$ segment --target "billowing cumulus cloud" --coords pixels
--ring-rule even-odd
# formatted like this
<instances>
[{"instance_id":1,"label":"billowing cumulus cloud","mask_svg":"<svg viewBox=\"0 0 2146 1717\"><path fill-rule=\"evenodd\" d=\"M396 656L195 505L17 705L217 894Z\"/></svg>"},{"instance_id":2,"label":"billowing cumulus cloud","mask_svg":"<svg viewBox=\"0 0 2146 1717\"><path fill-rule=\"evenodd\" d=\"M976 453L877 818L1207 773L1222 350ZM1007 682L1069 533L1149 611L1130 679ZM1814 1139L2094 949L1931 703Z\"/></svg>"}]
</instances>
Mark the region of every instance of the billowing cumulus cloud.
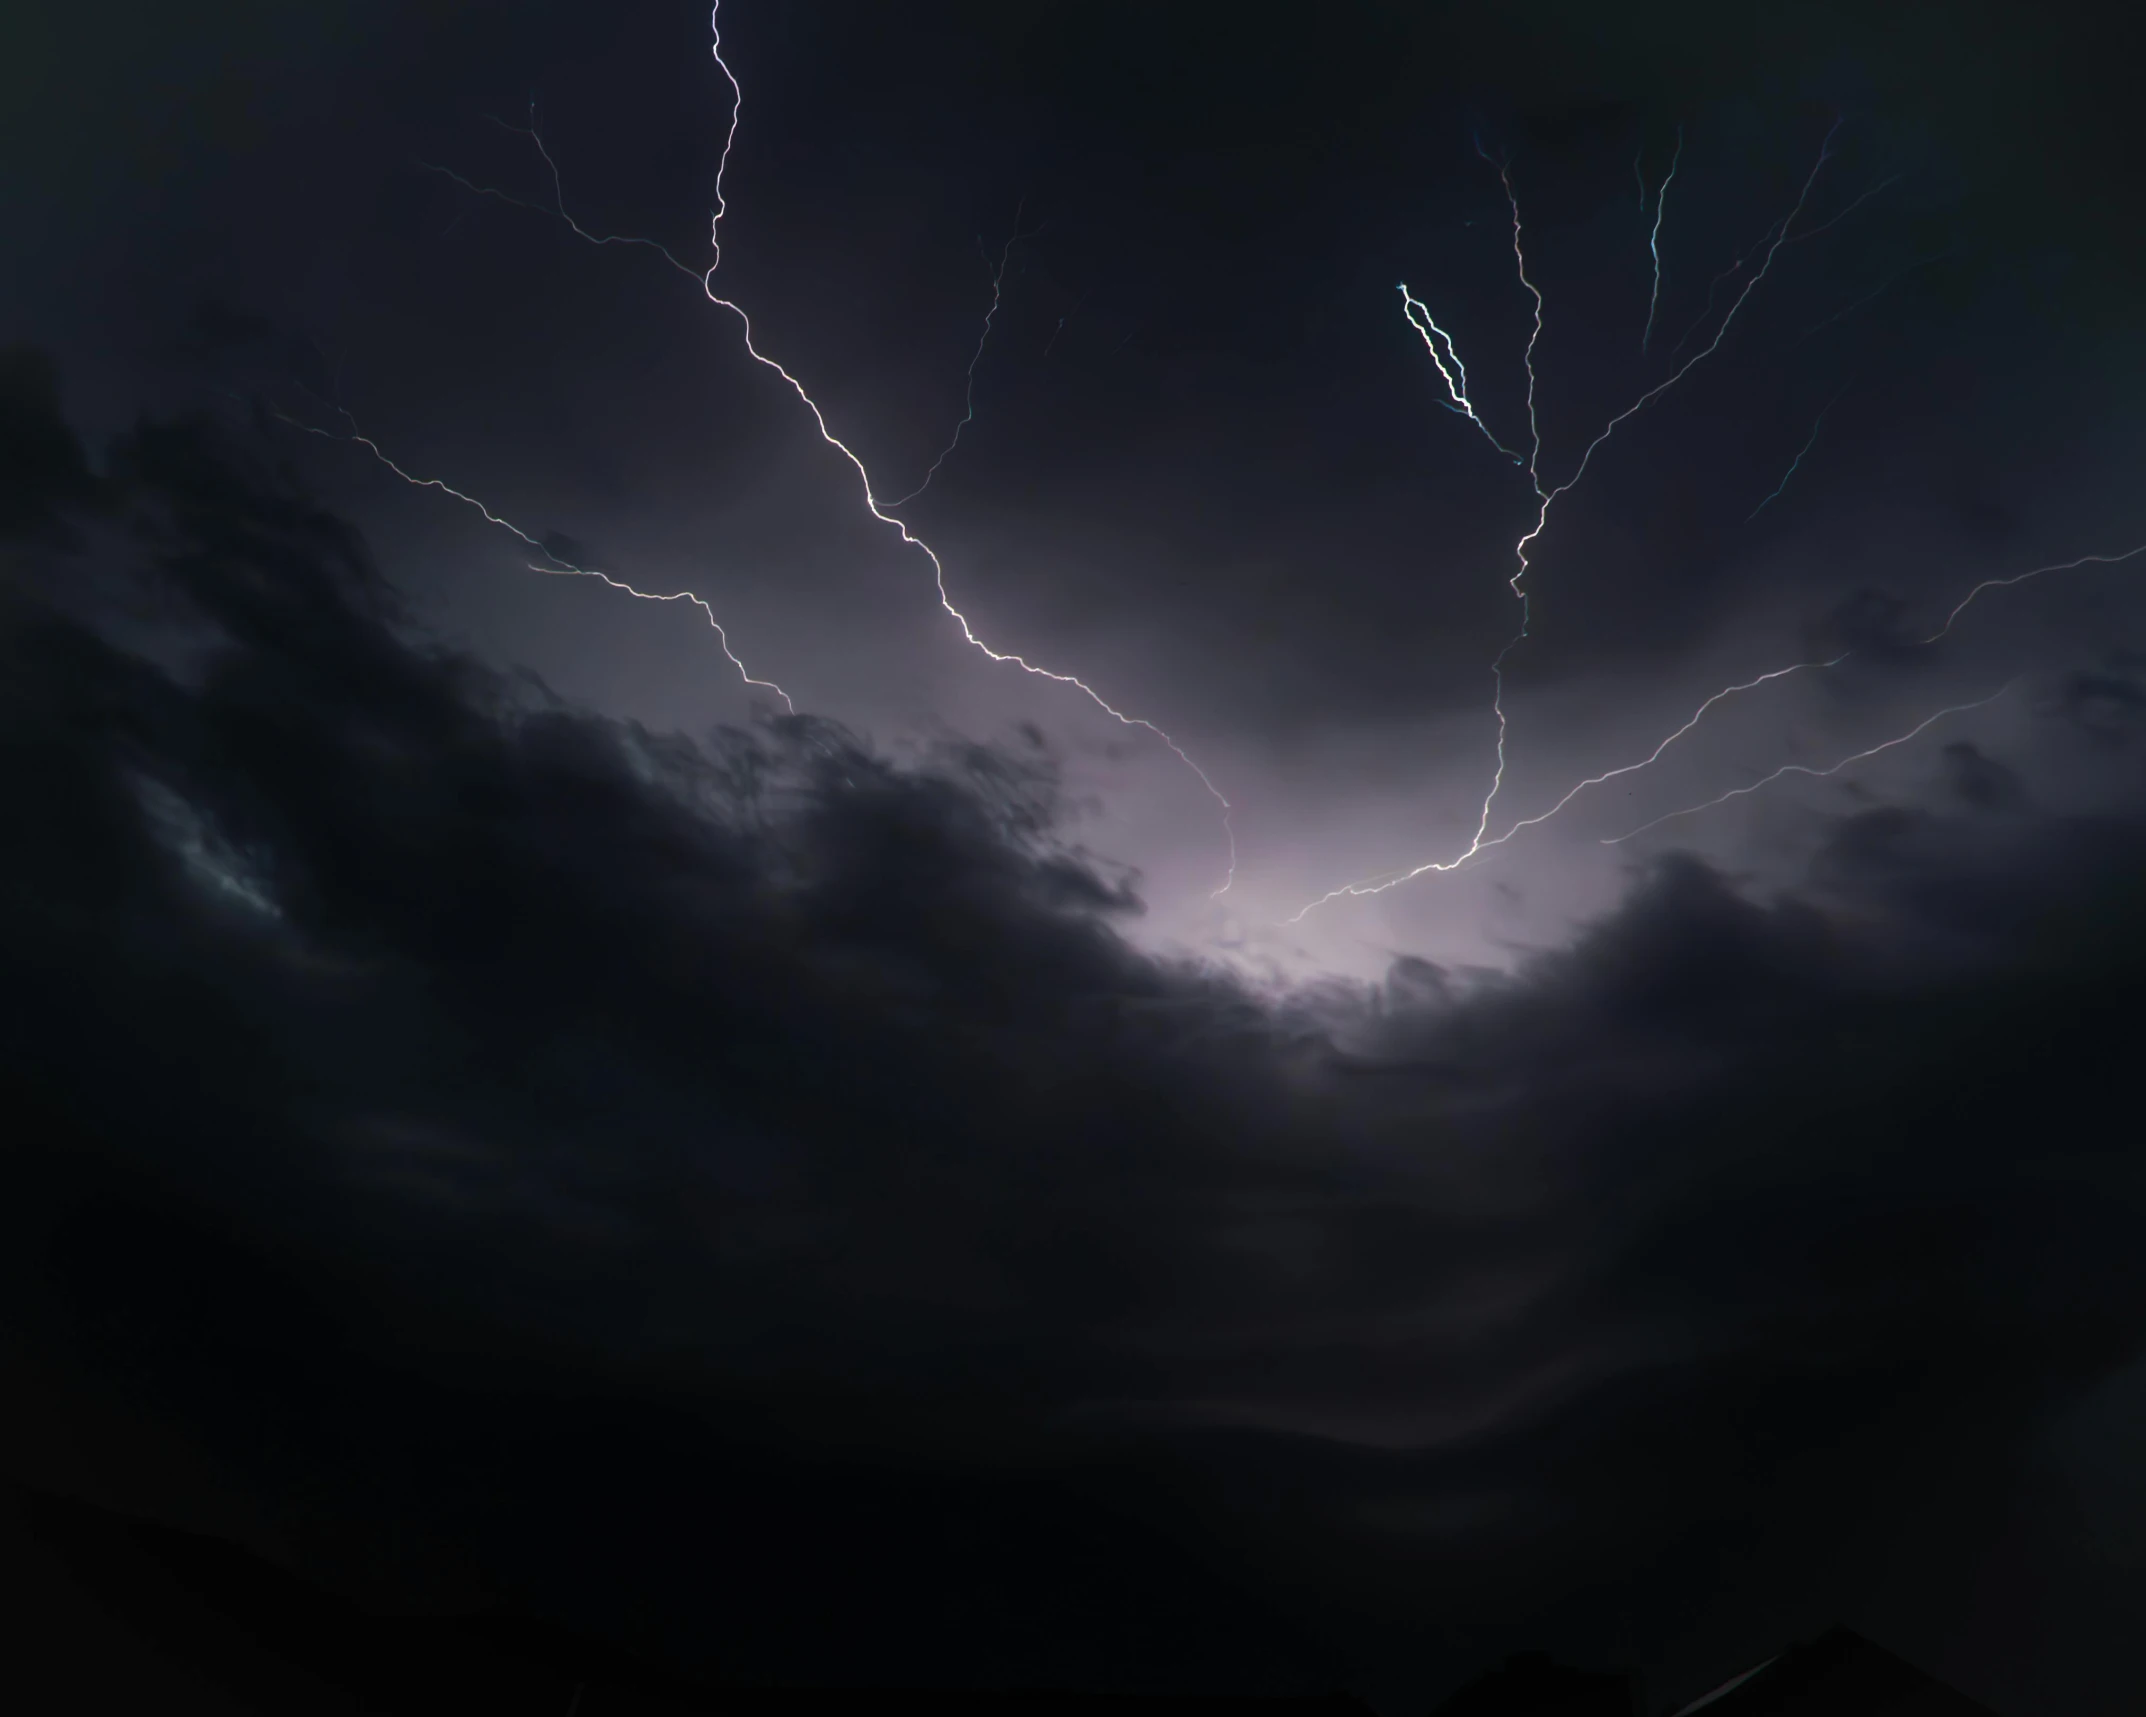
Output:
<instances>
[{"instance_id":1,"label":"billowing cumulus cloud","mask_svg":"<svg viewBox=\"0 0 2146 1717\"><path fill-rule=\"evenodd\" d=\"M1763 898L1690 857L1650 865L1615 910L1500 975L1398 961L1383 985L1276 990L1127 943L1138 883L1065 840L1048 743L888 756L811 717L694 740L597 717L427 639L398 611L363 542L232 432L199 422L144 425L91 475L34 360L8 361L7 611L0 624L8 1086L30 1125L11 1149L23 1325L72 1387L181 1438L280 1525L282 1554L399 1580L398 1544L450 1545L483 1586L738 1672L941 1681L1432 1685L1510 1640L1647 1661L1669 1679L1836 1613L1875 1619L1966 1678L2001 1686L1967 1606L2054 1416L2139 1352L2146 1301L2128 1052L2137 1032L2146 828L2133 812L2047 814L2001 759L1954 745L1929 808L1873 806L1836 821L1803 885ZM2051 707L2122 749L2129 684L2115 669Z\"/></svg>"}]
</instances>

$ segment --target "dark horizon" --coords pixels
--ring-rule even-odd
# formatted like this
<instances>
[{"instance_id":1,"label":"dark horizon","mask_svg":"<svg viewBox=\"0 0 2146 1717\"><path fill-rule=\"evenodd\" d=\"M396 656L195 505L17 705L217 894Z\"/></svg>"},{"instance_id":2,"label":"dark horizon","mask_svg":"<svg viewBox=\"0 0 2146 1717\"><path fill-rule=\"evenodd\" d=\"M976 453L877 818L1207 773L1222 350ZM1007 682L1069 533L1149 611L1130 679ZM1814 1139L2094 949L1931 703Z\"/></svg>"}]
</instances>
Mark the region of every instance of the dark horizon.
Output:
<instances>
[{"instance_id":1,"label":"dark horizon","mask_svg":"<svg viewBox=\"0 0 2146 1717\"><path fill-rule=\"evenodd\" d=\"M514 1612L426 1615L376 1607L292 1575L221 1538L135 1520L74 1498L9 1490L4 1555L22 1591L39 1593L30 1655L17 1657L17 1675L35 1685L73 1684L82 1708L154 1705L160 1710L229 1709L301 1713L344 1708L405 1714L508 1708L539 1710L563 1700L568 1717L723 1710L737 1717L791 1717L882 1708L888 1698L930 1693L943 1707L987 1717L1018 1712L1061 1717L1120 1717L1159 1710L1188 1717L1366 1717L1369 1708L1344 1692L1259 1697L1127 1695L1079 1690L783 1687L684 1675L615 1642ZM1650 1699L1639 1672L1563 1665L1543 1652L1518 1652L1470 1677L1434 1707L1430 1717L1678 1717L1697 1709L1807 1717L1988 1717L1980 1708L1850 1630L1834 1627L1813 1642L1791 1642L1691 1702Z\"/></svg>"},{"instance_id":2,"label":"dark horizon","mask_svg":"<svg viewBox=\"0 0 2146 1717\"><path fill-rule=\"evenodd\" d=\"M2145 110L2130 95L2140 25L2084 7L1473 9L1358 0L1272 25L1222 8L807 1L325 6L35 11L0 73L13 174L0 208L0 650L8 1278L11 1483L229 1542L297 1579L403 1614L513 1613L695 1676L800 1685L1350 1698L1412 1716L1519 1651L1644 1676L1651 1713L1842 1625L2004 1717L2115 1717L2146 1700L2131 1620L2146 1607L2146 1209L2129 1068L2146 971Z\"/></svg>"}]
</instances>

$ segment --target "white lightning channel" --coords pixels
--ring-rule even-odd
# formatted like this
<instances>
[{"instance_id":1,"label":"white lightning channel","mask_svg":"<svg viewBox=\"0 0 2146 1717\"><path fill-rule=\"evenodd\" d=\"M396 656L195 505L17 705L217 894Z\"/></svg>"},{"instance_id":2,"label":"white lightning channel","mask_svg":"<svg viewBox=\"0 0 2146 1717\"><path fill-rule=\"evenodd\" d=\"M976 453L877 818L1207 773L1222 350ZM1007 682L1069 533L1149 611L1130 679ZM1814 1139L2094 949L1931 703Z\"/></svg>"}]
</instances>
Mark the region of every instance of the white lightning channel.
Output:
<instances>
[{"instance_id":1,"label":"white lightning channel","mask_svg":"<svg viewBox=\"0 0 2146 1717\"><path fill-rule=\"evenodd\" d=\"M734 146L742 100L741 85L722 55L718 3L710 10L713 58L733 94L731 116L716 176L716 207L711 216L710 245L716 259L704 270L695 270L657 240L591 232L573 218L560 197L551 210L471 182L445 169L435 168L473 192L559 218L576 236L593 245L630 245L652 250L683 276L698 282L707 301L739 318L746 354L786 383L810 414L824 443L845 458L858 475L867 510L876 520L896 530L904 544L920 551L931 564L940 607L958 625L966 642L994 663L1012 665L1033 676L1076 689L1119 724L1149 732L1177 757L1221 808L1227 855L1226 877L1210 896L1218 899L1232 888L1237 860L1231 802L1180 744L1153 721L1121 711L1079 676L1043 667L1014 652L998 650L981 638L948 594L944 564L935 550L877 498L869 471L857 454L832 431L823 412L797 377L756 345L750 316L742 306L716 292L715 278L720 262L719 225L728 208L722 193L722 177Z\"/></svg>"},{"instance_id":2,"label":"white lightning channel","mask_svg":"<svg viewBox=\"0 0 2146 1717\"><path fill-rule=\"evenodd\" d=\"M2065 562L2041 566L2010 577L1987 579L1977 584L1956 604L1938 630L1918 642L1925 645L1937 642L1948 634L1961 615L1984 591L2011 587L2050 573L2072 570L2089 565L2116 565L2146 554L2146 542L2133 548L2114 554L2087 554Z\"/></svg>"},{"instance_id":3,"label":"white lightning channel","mask_svg":"<svg viewBox=\"0 0 2146 1717\"><path fill-rule=\"evenodd\" d=\"M1829 777L1852 765L1911 741L1939 721L1955 715L1989 706L2018 683L2015 679L1983 699L1944 708L1927 717L1905 733L1851 755L1822 770L1791 762L1757 781L1727 791L1709 800L1666 813L1619 836L1603 838L1602 845L1618 845L1669 821L1701 812L1754 792L1792 773L1818 779Z\"/></svg>"},{"instance_id":4,"label":"white lightning channel","mask_svg":"<svg viewBox=\"0 0 2146 1717\"><path fill-rule=\"evenodd\" d=\"M1645 768L1657 761L1670 745L1694 729L1711 708L1725 699L1801 671L1839 667L1855 654L1851 649L1824 660L1806 661L1770 671L1713 693L1645 758L1578 782L1544 813L1518 821L1502 835L1482 841L1459 861L1384 872L1331 891L1303 908L1287 922L1295 924L1314 908L1341 897L1374 895L1433 871L1450 871L1479 852L1503 845L1521 830L1549 821L1583 791ZM1950 612L1942 626L1916 643L1926 646L1946 637L1967 607L1984 591L2009 588L2045 575L2093 565L2118 565L2146 555L2146 542L2120 553L2084 555L2062 562L2043 565L2015 575L1985 580L1973 587ZM1671 812L1676 817L1691 812ZM1887 741L1887 747L1903 741Z\"/></svg>"},{"instance_id":5,"label":"white lightning channel","mask_svg":"<svg viewBox=\"0 0 2146 1717\"><path fill-rule=\"evenodd\" d=\"M1683 131L1679 124L1675 149L1669 169L1656 196L1655 221L1649 237L1649 247L1653 262L1653 281L1647 317L1642 340L1642 354L1648 349L1656 316L1661 284L1661 262L1659 250L1659 239L1667 190L1674 177L1681 154Z\"/></svg>"},{"instance_id":6,"label":"white lightning channel","mask_svg":"<svg viewBox=\"0 0 2146 1717\"><path fill-rule=\"evenodd\" d=\"M1434 871L1452 871L1479 853L1505 844L1521 831L1552 819L1582 792L1653 765L1673 743L1695 728L1710 708L1725 699L1801 671L1836 666L1847 659L1848 652L1826 660L1799 663L1763 673L1750 680L1725 687L1708 697L1683 724L1662 740L1647 757L1578 782L1545 812L1516 822L1499 837L1477 841L1462 858L1448 863L1430 863L1385 873L1334 889L1300 909L1286 923L1299 923L1311 910L1344 896L1364 897L1378 894Z\"/></svg>"},{"instance_id":7,"label":"white lightning channel","mask_svg":"<svg viewBox=\"0 0 2146 1717\"><path fill-rule=\"evenodd\" d=\"M1596 451L1610 439L1618 427L1655 401L1719 348L1741 309L1765 278L1831 155L1832 142L1842 122L1836 117L1789 213L1769 229L1763 260L1730 305L1711 341L1613 418L1587 446L1571 476L1554 488L1545 488L1539 474L1541 440L1535 404L1536 375L1533 356L1542 331L1543 299L1525 272L1519 209L1507 168L1496 163L1513 212L1514 249L1521 282L1535 302L1534 325L1524 353L1532 450L1527 466L1539 503L1538 520L1514 545L1518 568L1509 583L1522 605L1521 628L1492 661L1498 727L1494 778L1480 812L1477 830L1460 853L1450 858L1379 872L1372 878L1338 887L1304 905L1284 923L1297 924L1312 910L1344 896L1377 893L1424 875L1451 873L1490 845L1502 844L1517 828L1493 842L1487 836L1490 811L1502 787L1508 720L1502 706L1502 668L1507 655L1528 635L1528 596L1522 585L1530 566L1527 552L1546 530L1553 504L1582 480ZM1726 696L1812 664L1801 664L1762 676L1748 686L1730 688L1708 700L1699 713ZM1612 773L1621 775L1646 766L1652 758ZM1671 738L1689 730L1697 715ZM1491 160L1478 141L1478 153Z\"/></svg>"},{"instance_id":8,"label":"white lightning channel","mask_svg":"<svg viewBox=\"0 0 2146 1717\"><path fill-rule=\"evenodd\" d=\"M1494 448L1517 464L1525 464L1522 456L1503 445L1483 421L1469 398L1466 370L1449 333L1437 324L1424 304L1414 296L1404 281L1399 287L1404 303L1404 315L1418 334L1447 389L1449 406L1472 421ZM1439 351L1439 341L1444 342L1444 354Z\"/></svg>"},{"instance_id":9,"label":"white lightning channel","mask_svg":"<svg viewBox=\"0 0 2146 1717\"><path fill-rule=\"evenodd\" d=\"M567 561L535 536L489 508L483 501L439 479L415 476L386 454L376 441L360 432L353 423L344 435L296 419L278 410L273 414L289 427L324 439L350 442L368 450L378 463L412 487L435 490L476 510L488 523L506 531L546 558L550 565L529 564L529 570L555 576L591 577L636 599L663 603L685 601L699 608L718 638L720 648L746 684L773 692L792 715L796 708L789 694L776 682L755 677L733 650L726 631L707 600L689 590L667 593L644 591L604 571Z\"/></svg>"}]
</instances>

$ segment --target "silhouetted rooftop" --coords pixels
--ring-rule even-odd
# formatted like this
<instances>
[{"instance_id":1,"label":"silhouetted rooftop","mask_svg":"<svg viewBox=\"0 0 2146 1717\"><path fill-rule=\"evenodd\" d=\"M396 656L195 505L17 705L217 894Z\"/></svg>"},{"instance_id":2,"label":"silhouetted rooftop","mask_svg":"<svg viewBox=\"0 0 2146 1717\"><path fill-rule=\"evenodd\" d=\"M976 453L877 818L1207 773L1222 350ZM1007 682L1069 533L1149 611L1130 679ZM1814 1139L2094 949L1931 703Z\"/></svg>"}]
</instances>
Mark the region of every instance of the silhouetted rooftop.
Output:
<instances>
[{"instance_id":1,"label":"silhouetted rooftop","mask_svg":"<svg viewBox=\"0 0 2146 1717\"><path fill-rule=\"evenodd\" d=\"M1812 1642L1798 1645L1746 1671L1674 1714L1703 1713L1705 1717L1993 1717L1992 1712L1851 1630L1839 1626Z\"/></svg>"},{"instance_id":2,"label":"silhouetted rooftop","mask_svg":"<svg viewBox=\"0 0 2146 1717\"><path fill-rule=\"evenodd\" d=\"M1503 1667L1467 1685L1436 1708L1435 1717L1638 1717L1642 1709L1638 1678L1623 1673L1587 1671L1556 1664L1545 1654L1525 1653L1509 1658Z\"/></svg>"}]
</instances>

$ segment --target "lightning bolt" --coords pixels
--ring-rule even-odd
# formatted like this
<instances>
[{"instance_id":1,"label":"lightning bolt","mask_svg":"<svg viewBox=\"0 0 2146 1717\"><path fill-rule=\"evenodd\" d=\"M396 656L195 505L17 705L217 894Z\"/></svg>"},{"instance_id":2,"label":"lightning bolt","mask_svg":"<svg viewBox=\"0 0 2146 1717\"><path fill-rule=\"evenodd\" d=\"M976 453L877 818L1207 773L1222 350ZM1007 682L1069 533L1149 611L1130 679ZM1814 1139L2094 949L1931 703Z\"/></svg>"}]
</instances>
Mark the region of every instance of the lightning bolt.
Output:
<instances>
[{"instance_id":1,"label":"lightning bolt","mask_svg":"<svg viewBox=\"0 0 2146 1717\"><path fill-rule=\"evenodd\" d=\"M1842 122L1837 118L1825 137L1818 158L1804 182L1794 206L1774 230L1776 235L1766 249L1763 261L1730 306L1712 340L1668 377L1610 420L1584 453L1571 478L1552 492L1544 504L1544 518L1524 542L1531 542L1545 527L1549 503L1575 486L1582 479L1594 453L1612 437L1616 429L1671 389L1686 374L1718 349L1740 310L1765 279L1791 228L1807 203L1811 190L1831 155L1832 140Z\"/></svg>"},{"instance_id":2,"label":"lightning bolt","mask_svg":"<svg viewBox=\"0 0 2146 1717\"><path fill-rule=\"evenodd\" d=\"M437 478L418 477L393 460L376 441L360 432L346 410L341 413L351 428L340 435L273 409L274 415L289 427L328 440L346 441L367 449L378 463L412 487L437 491L476 510L490 524L505 531L545 558L549 565L529 564L529 570L556 576L591 577L636 599L662 603L685 601L699 608L716 634L723 653L747 685L771 691L781 699L788 713L795 714L795 706L789 694L775 682L754 677L732 648L728 635L708 601L691 591L664 593L644 591L600 569L581 566L563 559L538 538L489 508L483 501Z\"/></svg>"},{"instance_id":3,"label":"lightning bolt","mask_svg":"<svg viewBox=\"0 0 2146 1717\"><path fill-rule=\"evenodd\" d=\"M1855 653L1851 649L1830 658L1793 664L1717 690L1644 758L1579 782L1543 813L1518 821L1501 836L1481 841L1459 860L1388 871L1336 889L1313 901L1285 922L1295 925L1311 910L1341 897L1375 895L1428 873L1450 871L1482 851L1503 845L1522 830L1549 821L1586 790L1649 767L1676 741L1694 729L1711 708L1728 698L1800 672L1841 666ZM2146 555L2146 542L2113 554L2092 553L2009 576L1982 580L1956 604L1938 629L1916 643L1924 647L1947 636L1963 612L1985 591L2010 588L2045 575L2090 566L2118 565ZM1909 734L1874 748L1883 751L1914 737L1938 718L1982 705L1973 703L1942 711ZM1656 819L1656 823L1696 812L1724 801L1720 798ZM1874 752L1864 752L1818 774L1829 774ZM1604 844L1616 844L1656 825L1650 823ZM1723 797L1737 797L1766 783L1760 782ZM1797 764L1794 772L1815 773Z\"/></svg>"},{"instance_id":4,"label":"lightning bolt","mask_svg":"<svg viewBox=\"0 0 2146 1717\"><path fill-rule=\"evenodd\" d=\"M557 167L532 126L528 132L553 173L555 204L550 209L472 182L451 170L418 163L455 181L469 191L560 220L577 237L594 246L622 245L649 249L684 277L697 283L708 302L738 318L747 356L785 382L809 413L823 442L846 460L857 474L867 511L874 519L896 531L904 545L919 550L930 564L940 608L957 624L966 643L997 665L1011 665L1035 677L1072 688L1121 725L1150 733L1191 772L1220 808L1227 851L1226 877L1210 896L1219 899L1232 888L1237 861L1232 804L1206 772L1173 737L1154 722L1122 711L1079 676L1038 665L1019 653L996 649L977 634L967 616L952 602L941 557L877 497L868 468L850 446L834 434L822 410L798 377L758 347L748 311L716 290L715 277L721 261L720 224L727 210L721 183L734 147L742 104L742 86L722 54L719 3L710 10L713 59L732 92L731 115L716 173L715 206L710 218L710 244L714 259L705 270L692 268L661 242L641 237L597 233L581 225L567 210Z\"/></svg>"},{"instance_id":5,"label":"lightning bolt","mask_svg":"<svg viewBox=\"0 0 2146 1717\"><path fill-rule=\"evenodd\" d=\"M1851 765L1907 743L1946 717L1990 706L2018 683L2015 679L1985 698L1944 708L1927 717L1905 733L1855 753L1823 769L1792 763L1783 766L1757 781L1729 790L1709 800L1666 813L1620 836L1603 838L1602 845L1618 845L1669 821L1692 815L1754 792L1792 773L1816 779L1828 778Z\"/></svg>"},{"instance_id":6,"label":"lightning bolt","mask_svg":"<svg viewBox=\"0 0 2146 1717\"><path fill-rule=\"evenodd\" d=\"M1521 628L1493 660L1494 710L1498 725L1494 779L1481 807L1477 830L1458 855L1388 871L1336 888L1308 903L1283 923L1294 925L1318 907L1345 896L1378 893L1425 875L1451 873L1486 849L1510 839L1520 826L1534 826L1597 780L1581 783L1545 816L1514 827L1493 841L1488 836L1489 817L1505 773L1508 720L1502 706L1502 666L1513 649L1527 637L1529 606L1523 582L1530 568L1529 549L1545 532L1554 503L1582 480L1594 455L1625 422L1649 406L1719 348L1739 312L1766 277L1828 160L1842 120L1835 118L1788 214L1769 227L1763 260L1730 305L1711 341L1610 420L1586 447L1570 477L1553 488L1545 488L1539 473L1541 441L1535 403L1536 377L1533 355L1542 331L1543 298L1526 274L1519 209L1507 166L1491 160L1478 140L1477 152L1498 169L1513 215L1514 249L1521 282L1535 302L1534 325L1524 353L1532 453L1526 463L1538 502L1537 521L1514 545L1518 569L1508 583L1522 605ZM1612 771L1607 779L1646 767L1720 699L1806 667L1830 664L1798 664L1714 695L1647 760ZM1424 339L1457 401L1465 381L1447 370L1426 333ZM1506 451L1485 428L1484 433L1501 452Z\"/></svg>"},{"instance_id":7,"label":"lightning bolt","mask_svg":"<svg viewBox=\"0 0 2146 1717\"><path fill-rule=\"evenodd\" d=\"M914 490L886 505L900 507L921 496L930 485L943 463L957 448L962 432L974 418L975 374L988 342L994 319L1001 305L1003 281L1013 247L1019 237L1019 209L1017 205L1014 234L1008 238L993 276L991 302L984 318L981 334L967 369L965 383L965 409L947 445L932 462L923 479Z\"/></svg>"},{"instance_id":8,"label":"lightning bolt","mask_svg":"<svg viewBox=\"0 0 2146 1717\"><path fill-rule=\"evenodd\" d=\"M1647 757L1578 782L1544 813L1515 822L1502 836L1477 841L1461 858L1448 862L1432 862L1388 872L1336 888L1299 909L1286 923L1297 924L1312 910L1345 896L1364 897L1379 894L1431 872L1450 872L1478 854L1504 844L1523 830L1551 820L1582 792L1653 765L1674 742L1690 732L1716 703L1790 675L1814 668L1831 668L1846 660L1848 652L1826 660L1798 663L1761 674L1750 680L1725 687L1708 697L1685 722L1657 744Z\"/></svg>"},{"instance_id":9,"label":"lightning bolt","mask_svg":"<svg viewBox=\"0 0 2146 1717\"><path fill-rule=\"evenodd\" d=\"M2012 587L2050 573L2073 570L2088 565L2117 565L2146 554L2146 542L2133 548L2114 554L2087 554L2068 561L2041 566L2010 577L1984 580L1973 587L1954 607L1938 630L1918 642L1925 645L1937 642L1948 634L1961 615L1984 591Z\"/></svg>"},{"instance_id":10,"label":"lightning bolt","mask_svg":"<svg viewBox=\"0 0 2146 1717\"><path fill-rule=\"evenodd\" d=\"M1828 219L1788 240L1788 244L1799 244L1819 236L1850 215L1865 202L1901 181L1903 175L1893 174L1868 188Z\"/></svg>"},{"instance_id":11,"label":"lightning bolt","mask_svg":"<svg viewBox=\"0 0 2146 1717\"><path fill-rule=\"evenodd\" d=\"M1767 229L1758 242L1712 279L1702 312L1672 349L1672 356L1680 353L1693 337L1711 318L1712 308L1722 284L1743 270L1756 255L1777 237L1778 223ZM1783 235L1775 248L1786 248L1815 238L1845 219L1864 203L1900 181L1903 176L1896 173L1870 187L1825 221L1791 236Z\"/></svg>"},{"instance_id":12,"label":"lightning bolt","mask_svg":"<svg viewBox=\"0 0 2146 1717\"><path fill-rule=\"evenodd\" d=\"M1798 451L1776 489L1764 498L1746 519L1745 524L1752 522L1760 512L1783 492L1804 458L1815 444L1826 415L1846 390L1843 386L1818 414L1806 441Z\"/></svg>"},{"instance_id":13,"label":"lightning bolt","mask_svg":"<svg viewBox=\"0 0 2146 1717\"><path fill-rule=\"evenodd\" d=\"M1469 851L1478 847L1487 831L1490 808L1501 786L1506 764L1507 715L1503 708L1503 669L1507 656L1527 637L1530 616L1529 597L1522 584L1529 569L1527 547L1545 519L1552 496L1545 491L1539 474L1541 439L1536 402L1537 375L1533 357L1543 331L1545 300L1526 272L1521 214L1506 161L1494 161L1477 138L1476 153L1498 172L1512 215L1512 241L1518 278L1534 303L1532 326L1523 354L1531 451L1525 461L1496 439L1466 397L1466 374L1455 345L1403 283L1404 314L1421 338L1447 387L1454 408L1470 418L1494 448L1525 467L1541 509L1537 529L1515 544L1517 568L1508 585L1520 606L1519 628L1491 661L1494 686L1493 711L1497 723L1494 774ZM1451 369L1431 336L1444 339Z\"/></svg>"},{"instance_id":14,"label":"lightning bolt","mask_svg":"<svg viewBox=\"0 0 2146 1717\"><path fill-rule=\"evenodd\" d=\"M1426 306L1414 296L1404 281L1399 287L1404 303L1404 315L1421 339L1447 389L1451 409L1457 411L1473 422L1493 447L1517 464L1525 464L1522 456L1505 447L1483 421L1467 395L1467 379L1465 367L1449 334L1435 322ZM1441 340L1446 348L1442 355L1439 349Z\"/></svg>"},{"instance_id":15,"label":"lightning bolt","mask_svg":"<svg viewBox=\"0 0 2146 1717\"><path fill-rule=\"evenodd\" d=\"M1655 222L1648 241L1653 263L1653 283L1642 343L1642 353L1648 348L1655 319L1661 283L1661 263L1658 244L1667 189L1674 176L1681 154L1682 124L1677 127L1677 140L1670 167L1656 196ZM1644 207L1644 186L1642 182L1642 203Z\"/></svg>"},{"instance_id":16,"label":"lightning bolt","mask_svg":"<svg viewBox=\"0 0 2146 1717\"><path fill-rule=\"evenodd\" d=\"M1779 231L1779 222L1767 227L1759 242L1710 280L1707 297L1701 313L1672 349L1672 359L1681 353L1694 336L1710 321L1714 303L1721 284L1736 275L1775 238Z\"/></svg>"}]
</instances>

